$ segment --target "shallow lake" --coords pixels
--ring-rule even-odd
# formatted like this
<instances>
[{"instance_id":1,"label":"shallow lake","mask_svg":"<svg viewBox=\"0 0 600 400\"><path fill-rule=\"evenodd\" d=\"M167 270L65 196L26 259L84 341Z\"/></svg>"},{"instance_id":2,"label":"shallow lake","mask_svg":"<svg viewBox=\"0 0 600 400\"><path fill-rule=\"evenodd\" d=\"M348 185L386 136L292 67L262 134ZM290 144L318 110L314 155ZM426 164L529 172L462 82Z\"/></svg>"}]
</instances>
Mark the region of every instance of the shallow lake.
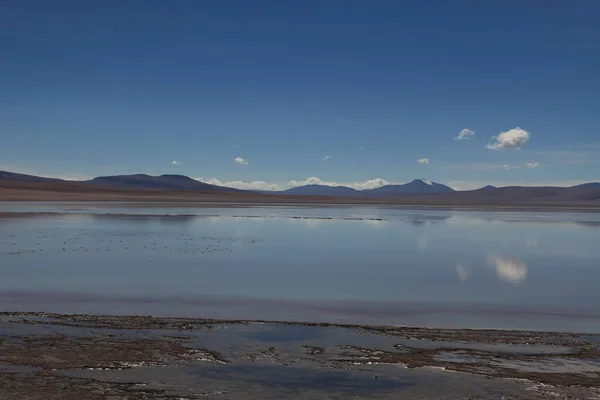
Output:
<instances>
[{"instance_id":1,"label":"shallow lake","mask_svg":"<svg viewBox=\"0 0 600 400\"><path fill-rule=\"evenodd\" d=\"M169 315L241 319L297 320L350 323L600 332L600 215L591 213L556 213L423 211L370 207L183 208L161 207L128 207L104 204L33 204L0 203L0 212L58 212L62 214L12 216L0 219L0 298L1 310Z\"/></svg>"}]
</instances>

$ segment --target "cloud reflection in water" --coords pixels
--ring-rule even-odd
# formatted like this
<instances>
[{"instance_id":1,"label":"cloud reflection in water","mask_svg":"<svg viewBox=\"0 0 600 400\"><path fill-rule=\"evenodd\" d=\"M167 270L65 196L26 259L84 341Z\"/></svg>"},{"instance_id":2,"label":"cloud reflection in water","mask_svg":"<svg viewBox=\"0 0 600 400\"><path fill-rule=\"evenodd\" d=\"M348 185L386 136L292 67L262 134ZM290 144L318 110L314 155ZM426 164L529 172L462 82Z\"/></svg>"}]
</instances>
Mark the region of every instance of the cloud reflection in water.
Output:
<instances>
[{"instance_id":1,"label":"cloud reflection in water","mask_svg":"<svg viewBox=\"0 0 600 400\"><path fill-rule=\"evenodd\" d=\"M519 259L502 257L488 257L488 263L496 268L496 272L499 278L507 282L514 284L522 283L527 278L527 265Z\"/></svg>"},{"instance_id":2,"label":"cloud reflection in water","mask_svg":"<svg viewBox=\"0 0 600 400\"><path fill-rule=\"evenodd\" d=\"M466 282L470 278L471 274L471 270L462 264L458 263L456 265L456 273L458 277L462 282Z\"/></svg>"}]
</instances>

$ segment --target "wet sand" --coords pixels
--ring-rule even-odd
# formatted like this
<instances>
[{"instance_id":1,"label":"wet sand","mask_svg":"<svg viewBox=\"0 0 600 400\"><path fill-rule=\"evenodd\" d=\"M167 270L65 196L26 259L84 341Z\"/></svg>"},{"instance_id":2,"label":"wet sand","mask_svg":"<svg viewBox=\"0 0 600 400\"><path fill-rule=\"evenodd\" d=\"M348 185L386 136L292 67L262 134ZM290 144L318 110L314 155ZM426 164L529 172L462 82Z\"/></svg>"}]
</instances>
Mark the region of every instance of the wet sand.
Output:
<instances>
[{"instance_id":1,"label":"wet sand","mask_svg":"<svg viewBox=\"0 0 600 400\"><path fill-rule=\"evenodd\" d=\"M600 399L600 336L559 333L481 330L461 330L253 321L233 321L135 316L102 316L35 313L1 313L0 318L0 391L5 399L113 398L142 399L334 399L359 398L386 399L410 398L429 399L550 399Z\"/></svg>"}]
</instances>

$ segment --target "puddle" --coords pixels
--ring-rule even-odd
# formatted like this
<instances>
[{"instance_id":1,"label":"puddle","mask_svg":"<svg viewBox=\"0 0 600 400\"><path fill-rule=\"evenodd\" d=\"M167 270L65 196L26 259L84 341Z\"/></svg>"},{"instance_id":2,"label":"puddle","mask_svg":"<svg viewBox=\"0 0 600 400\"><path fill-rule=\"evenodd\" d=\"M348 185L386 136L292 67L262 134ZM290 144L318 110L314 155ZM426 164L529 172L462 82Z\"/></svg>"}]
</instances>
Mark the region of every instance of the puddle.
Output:
<instances>
[{"instance_id":1,"label":"puddle","mask_svg":"<svg viewBox=\"0 0 600 400\"><path fill-rule=\"evenodd\" d=\"M323 337L323 328L311 326L293 325L262 325L256 324L252 326L252 331L244 333L241 335L252 340L267 342L293 342L314 340Z\"/></svg>"},{"instance_id":2,"label":"puddle","mask_svg":"<svg viewBox=\"0 0 600 400\"><path fill-rule=\"evenodd\" d=\"M201 391L215 391L228 392L245 386L250 391L266 394L283 393L333 393L344 394L343 398L367 396L371 399L374 395L392 392L412 386L416 383L414 378L406 380L391 376L378 375L371 371L343 371L320 368L293 367L254 365L233 365L229 366L199 366L180 368L165 367L161 368L140 368L122 371L87 371L81 370L61 371L60 375L81 378L90 378L114 381L139 381L152 382L157 386L185 387L195 393ZM309 395L303 398L316 398Z\"/></svg>"},{"instance_id":3,"label":"puddle","mask_svg":"<svg viewBox=\"0 0 600 400\"><path fill-rule=\"evenodd\" d=\"M398 348L407 347L419 349L465 349L499 353L507 353L528 355L553 354L573 354L577 350L564 346L542 345L537 344L533 345L517 344L491 343L471 343L455 342L435 341L412 339L405 339L398 341Z\"/></svg>"},{"instance_id":4,"label":"puddle","mask_svg":"<svg viewBox=\"0 0 600 400\"><path fill-rule=\"evenodd\" d=\"M240 366L234 366L223 369L213 368L203 368L193 371L205 379L228 380L233 378L238 381L267 386L278 386L290 390L301 390L309 386L314 390L323 390L335 389L355 395L372 393L374 391L384 391L406 387L411 385L398 379L386 377L377 377L370 373L343 371L338 371L323 369L313 369L292 367Z\"/></svg>"},{"instance_id":5,"label":"puddle","mask_svg":"<svg viewBox=\"0 0 600 400\"><path fill-rule=\"evenodd\" d=\"M402 369L385 365L374 365L367 368L341 370L300 366L269 366L254 364L249 365L194 366L190 367L145 367L120 371L60 371L59 375L77 378L92 379L96 381L121 383L142 382L140 386L148 390L162 390L182 398L224 398L232 400L260 399L265 400L296 399L340 399L360 398L393 400L404 399L461 399L472 398L541 399L536 396L523 397L523 382L490 379L468 374L458 374L430 368ZM567 398L584 398L579 396Z\"/></svg>"},{"instance_id":6,"label":"puddle","mask_svg":"<svg viewBox=\"0 0 600 400\"><path fill-rule=\"evenodd\" d=\"M536 373L573 373L577 374L590 373L600 373L600 360L570 359L565 358L557 359L551 359L546 358L533 361L507 360L497 359L489 362L490 365L505 368L510 368L521 372Z\"/></svg>"},{"instance_id":7,"label":"puddle","mask_svg":"<svg viewBox=\"0 0 600 400\"><path fill-rule=\"evenodd\" d=\"M456 352L441 352L437 354L433 357L434 360L442 362L461 363L459 364L466 363L476 363L481 362L482 359L479 357L470 355L467 353L458 351Z\"/></svg>"},{"instance_id":8,"label":"puddle","mask_svg":"<svg viewBox=\"0 0 600 400\"><path fill-rule=\"evenodd\" d=\"M6 363L0 362L0 374L14 374L29 373L38 372L42 370L41 368L32 366L13 364Z\"/></svg>"}]
</instances>

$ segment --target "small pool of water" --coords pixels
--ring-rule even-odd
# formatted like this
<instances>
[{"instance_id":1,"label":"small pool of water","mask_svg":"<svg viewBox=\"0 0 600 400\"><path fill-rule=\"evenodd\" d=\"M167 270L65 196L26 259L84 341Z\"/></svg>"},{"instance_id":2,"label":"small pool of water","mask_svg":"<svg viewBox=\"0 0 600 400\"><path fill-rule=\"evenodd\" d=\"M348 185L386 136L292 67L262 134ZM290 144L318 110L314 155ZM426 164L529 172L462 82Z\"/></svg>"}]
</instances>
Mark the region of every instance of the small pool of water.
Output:
<instances>
[{"instance_id":1,"label":"small pool of water","mask_svg":"<svg viewBox=\"0 0 600 400\"><path fill-rule=\"evenodd\" d=\"M470 343L443 341L435 341L412 339L404 339L398 341L397 348L407 347L421 349L466 349L499 353L508 353L529 355L544 354L573 354L576 350L565 346L543 345L538 344L534 345L494 343Z\"/></svg>"}]
</instances>

